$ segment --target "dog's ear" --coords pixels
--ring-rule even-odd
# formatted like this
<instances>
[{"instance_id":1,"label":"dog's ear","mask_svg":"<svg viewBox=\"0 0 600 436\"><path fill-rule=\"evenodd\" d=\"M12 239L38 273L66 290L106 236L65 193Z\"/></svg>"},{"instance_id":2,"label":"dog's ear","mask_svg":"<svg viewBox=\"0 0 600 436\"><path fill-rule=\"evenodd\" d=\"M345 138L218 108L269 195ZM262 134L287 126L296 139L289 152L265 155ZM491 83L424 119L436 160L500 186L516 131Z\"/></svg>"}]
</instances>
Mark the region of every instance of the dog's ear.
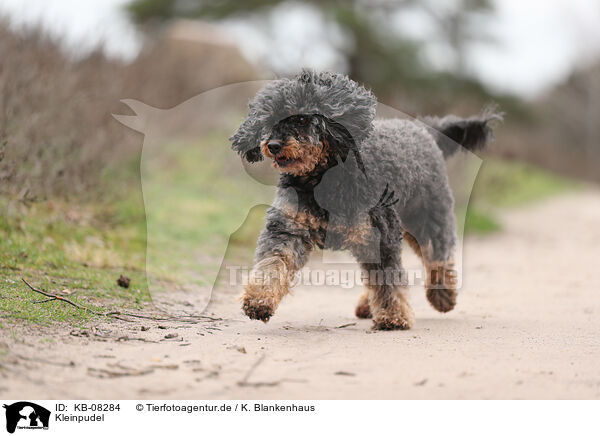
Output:
<instances>
[{"instance_id":1,"label":"dog's ear","mask_svg":"<svg viewBox=\"0 0 600 436\"><path fill-rule=\"evenodd\" d=\"M257 162L263 160L263 156L260 149L260 143L262 135L262 127L257 116L251 111L246 119L242 123L234 134L229 139L232 143L232 149L249 162Z\"/></svg>"},{"instance_id":2,"label":"dog's ear","mask_svg":"<svg viewBox=\"0 0 600 436\"><path fill-rule=\"evenodd\" d=\"M347 158L349 153L353 152L358 167L364 172L364 166L358 144L348 130L343 125L324 116L318 116L320 123L322 140L325 140L329 145L333 157L337 159L340 157L344 162Z\"/></svg>"}]
</instances>

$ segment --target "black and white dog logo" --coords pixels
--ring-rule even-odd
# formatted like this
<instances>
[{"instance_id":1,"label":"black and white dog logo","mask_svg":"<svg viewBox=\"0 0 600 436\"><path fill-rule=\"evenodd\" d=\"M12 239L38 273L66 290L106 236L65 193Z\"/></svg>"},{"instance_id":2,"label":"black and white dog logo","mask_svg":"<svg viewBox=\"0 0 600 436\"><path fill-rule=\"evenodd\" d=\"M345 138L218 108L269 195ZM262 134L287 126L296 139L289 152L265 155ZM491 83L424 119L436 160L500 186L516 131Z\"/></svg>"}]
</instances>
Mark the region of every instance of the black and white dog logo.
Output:
<instances>
[{"instance_id":1,"label":"black and white dog logo","mask_svg":"<svg viewBox=\"0 0 600 436\"><path fill-rule=\"evenodd\" d=\"M7 405L2 405L6 410L6 428L9 433L14 433L16 429L48 429L50 416L51 412L43 407L31 402L22 401Z\"/></svg>"}]
</instances>

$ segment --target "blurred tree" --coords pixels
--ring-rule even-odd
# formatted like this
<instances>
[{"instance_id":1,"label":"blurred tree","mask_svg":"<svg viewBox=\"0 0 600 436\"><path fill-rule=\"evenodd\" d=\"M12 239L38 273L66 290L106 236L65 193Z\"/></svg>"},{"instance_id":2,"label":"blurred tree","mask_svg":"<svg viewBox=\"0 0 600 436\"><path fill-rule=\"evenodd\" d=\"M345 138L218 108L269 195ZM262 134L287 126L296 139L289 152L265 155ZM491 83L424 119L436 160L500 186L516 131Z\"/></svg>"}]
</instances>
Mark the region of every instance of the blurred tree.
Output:
<instances>
[{"instance_id":1,"label":"blurred tree","mask_svg":"<svg viewBox=\"0 0 600 436\"><path fill-rule=\"evenodd\" d=\"M470 42L482 39L481 26L475 25L474 18L493 11L491 0L458 0L450 2L406 0L353 0L349 1L331 0L311 0L304 2L318 9L327 19L340 28L349 40L345 52L350 76L371 86L382 93L399 83L418 89L425 88L431 89L441 77L421 55L425 43L400 31L395 21L403 12L420 13L434 25L436 35L429 35L427 39L435 38L444 41L450 56L456 60L450 75L444 73L443 80L454 79L453 87L457 86L463 91L488 94L480 84L466 75L465 51ZM283 0L135 0L127 6L133 20L139 24L158 23L178 17L216 20L235 17L264 17L275 7L287 1Z\"/></svg>"},{"instance_id":2,"label":"blurred tree","mask_svg":"<svg viewBox=\"0 0 600 436\"><path fill-rule=\"evenodd\" d=\"M494 11L493 0L306 0L301 3L312 7L344 35L345 43L339 49L346 61L347 73L354 79L371 87L383 103L398 106L409 113L438 113L451 110L461 114L469 114L491 101L497 102L501 108L526 123L531 119L530 109L517 97L493 92L468 72L468 49L471 44L491 41L486 33L485 18L491 17ZM267 30L272 12L279 7L299 4L295 1L287 0L134 0L126 6L130 16L136 23L151 28L176 18L200 19L210 21L238 18ZM434 65L424 52L433 47L437 48L435 61L443 60ZM415 22L419 30L415 36ZM280 75L288 72L275 70ZM407 31L410 26L414 32Z\"/></svg>"}]
</instances>

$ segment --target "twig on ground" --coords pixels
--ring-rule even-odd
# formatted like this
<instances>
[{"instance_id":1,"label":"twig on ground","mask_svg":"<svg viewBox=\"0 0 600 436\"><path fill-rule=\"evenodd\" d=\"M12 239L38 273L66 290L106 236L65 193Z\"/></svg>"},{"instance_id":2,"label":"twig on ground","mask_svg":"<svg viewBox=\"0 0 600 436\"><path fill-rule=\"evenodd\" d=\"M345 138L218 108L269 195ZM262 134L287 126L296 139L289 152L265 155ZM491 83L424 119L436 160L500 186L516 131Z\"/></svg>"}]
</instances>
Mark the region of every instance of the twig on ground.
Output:
<instances>
[{"instance_id":1,"label":"twig on ground","mask_svg":"<svg viewBox=\"0 0 600 436\"><path fill-rule=\"evenodd\" d=\"M49 298L45 300L34 302L34 304L40 304L55 301L60 301L68 304L80 310L83 310L98 316L110 317L124 321L131 322L133 321L124 317L136 318L157 321L172 321L179 322L198 323L204 321L220 321L222 318L216 318L204 315L193 315L173 316L169 315L163 316L154 316L128 312L116 311L100 312L81 305L74 302L69 299L34 287L23 278L20 279L33 291Z\"/></svg>"},{"instance_id":2,"label":"twig on ground","mask_svg":"<svg viewBox=\"0 0 600 436\"><path fill-rule=\"evenodd\" d=\"M355 376L355 374L350 372L344 371L337 371L333 374L335 375L344 376Z\"/></svg>"},{"instance_id":3,"label":"twig on ground","mask_svg":"<svg viewBox=\"0 0 600 436\"><path fill-rule=\"evenodd\" d=\"M337 329L342 329L347 327L354 326L358 323L355 322L351 323L345 324L335 327Z\"/></svg>"},{"instance_id":4,"label":"twig on ground","mask_svg":"<svg viewBox=\"0 0 600 436\"><path fill-rule=\"evenodd\" d=\"M38 362L47 364L52 365L64 367L72 367L76 365L73 361L67 362L69 363L58 362L47 360L42 358L30 357L18 354L15 354L15 357L22 360Z\"/></svg>"},{"instance_id":5,"label":"twig on ground","mask_svg":"<svg viewBox=\"0 0 600 436\"><path fill-rule=\"evenodd\" d=\"M263 362L267 355L263 354L250 368L245 375L241 380L237 382L237 385L241 387L270 387L277 386L284 382L294 382L303 383L307 381L303 379L288 379L286 378L273 381L257 382L249 382L248 380L253 373L259 365Z\"/></svg>"},{"instance_id":6,"label":"twig on ground","mask_svg":"<svg viewBox=\"0 0 600 436\"><path fill-rule=\"evenodd\" d=\"M240 386L244 386L253 385L255 384L249 384L248 381L249 378L260 364L263 362L267 355L263 354L249 369L243 378L237 384Z\"/></svg>"},{"instance_id":7,"label":"twig on ground","mask_svg":"<svg viewBox=\"0 0 600 436\"><path fill-rule=\"evenodd\" d=\"M116 339L117 342L134 341L138 341L152 343L158 343L158 341L149 340L144 338L132 337L126 336L122 336Z\"/></svg>"},{"instance_id":8,"label":"twig on ground","mask_svg":"<svg viewBox=\"0 0 600 436\"><path fill-rule=\"evenodd\" d=\"M133 369L125 369L122 371L114 371L102 368L98 368L88 367L88 374L95 377L102 378L114 378L130 376L140 376L148 374L154 372L154 368L148 368L139 370Z\"/></svg>"},{"instance_id":9,"label":"twig on ground","mask_svg":"<svg viewBox=\"0 0 600 436\"><path fill-rule=\"evenodd\" d=\"M50 297L46 300L37 302L35 303L43 303L56 300L62 301L75 307L79 309L88 311L92 313L99 314L99 313L92 310L88 308L77 304L68 299L55 294L50 293L35 288L31 285L22 277L22 280L31 290L47 297Z\"/></svg>"}]
</instances>

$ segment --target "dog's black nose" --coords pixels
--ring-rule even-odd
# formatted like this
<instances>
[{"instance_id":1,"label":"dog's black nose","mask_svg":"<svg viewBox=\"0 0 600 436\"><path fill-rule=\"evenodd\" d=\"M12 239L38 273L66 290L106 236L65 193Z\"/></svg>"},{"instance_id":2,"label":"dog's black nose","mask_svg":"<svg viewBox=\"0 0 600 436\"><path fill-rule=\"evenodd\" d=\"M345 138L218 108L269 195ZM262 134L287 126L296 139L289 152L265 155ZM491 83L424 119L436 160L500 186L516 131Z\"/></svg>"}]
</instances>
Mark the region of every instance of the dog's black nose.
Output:
<instances>
[{"instance_id":1,"label":"dog's black nose","mask_svg":"<svg viewBox=\"0 0 600 436\"><path fill-rule=\"evenodd\" d=\"M270 152L274 155L276 155L283 147L283 145L281 141L275 140L271 140L267 143L267 147Z\"/></svg>"}]
</instances>

